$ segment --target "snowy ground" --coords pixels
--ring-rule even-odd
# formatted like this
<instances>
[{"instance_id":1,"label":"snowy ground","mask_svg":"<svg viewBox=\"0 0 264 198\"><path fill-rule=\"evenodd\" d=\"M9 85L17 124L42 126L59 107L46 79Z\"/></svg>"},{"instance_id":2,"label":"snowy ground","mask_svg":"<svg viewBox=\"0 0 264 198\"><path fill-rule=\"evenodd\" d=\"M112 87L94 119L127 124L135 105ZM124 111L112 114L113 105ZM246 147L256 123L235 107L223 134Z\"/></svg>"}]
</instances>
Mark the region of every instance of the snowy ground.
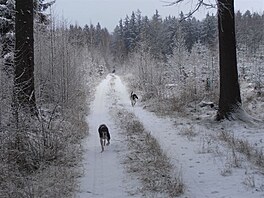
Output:
<instances>
[{"instance_id":1,"label":"snowy ground","mask_svg":"<svg viewBox=\"0 0 264 198\"><path fill-rule=\"evenodd\" d=\"M228 146L226 142L220 140L221 131L230 132L234 137L245 138L249 138L248 141L259 149L264 147L262 139L264 132L263 125L259 124L250 126L237 123L226 122L219 124L209 117L205 117L201 120L193 120L186 118L160 118L142 108L139 101L134 108L131 107L129 97L129 91L118 75L110 74L98 86L95 93L95 98L91 106L90 114L87 119L89 126L90 135L84 140L83 145L85 149L85 155L83 161L84 172L83 176L80 180L80 191L76 196L85 198L90 197L110 198L143 197L140 193L131 194L131 189L135 189L140 188L140 181L128 174L122 162L122 158L126 155L126 150L125 139L120 134L120 127L115 126L116 123L109 110L114 107L121 107L134 114L140 121L153 137L157 139L161 147L165 152L175 167L180 167L180 171L186 188L185 193L182 197L199 198L247 198L264 197L264 170L254 164L244 156ZM104 122L109 127L112 139L109 147L107 147L105 152L101 153L97 127Z\"/></svg>"},{"instance_id":2,"label":"snowy ground","mask_svg":"<svg viewBox=\"0 0 264 198\"><path fill-rule=\"evenodd\" d=\"M85 151L85 155L83 160L84 172L84 176L81 178L80 193L78 193L77 197L84 198L90 197L107 198L124 198L128 197L127 192L130 184L133 186L138 185L134 181L127 177L118 157L120 152L123 147L122 142L117 135L118 134L114 123L108 113L109 109L109 105L111 105L111 98L109 98L110 85L111 75L108 75L107 78L102 81L97 88L95 94L95 98L91 106L91 110L90 114L87 119L89 125L89 129L90 133L83 143ZM99 141L98 129L99 125L103 123L107 125L110 130L111 135L112 139L110 144L102 154L101 149Z\"/></svg>"}]
</instances>

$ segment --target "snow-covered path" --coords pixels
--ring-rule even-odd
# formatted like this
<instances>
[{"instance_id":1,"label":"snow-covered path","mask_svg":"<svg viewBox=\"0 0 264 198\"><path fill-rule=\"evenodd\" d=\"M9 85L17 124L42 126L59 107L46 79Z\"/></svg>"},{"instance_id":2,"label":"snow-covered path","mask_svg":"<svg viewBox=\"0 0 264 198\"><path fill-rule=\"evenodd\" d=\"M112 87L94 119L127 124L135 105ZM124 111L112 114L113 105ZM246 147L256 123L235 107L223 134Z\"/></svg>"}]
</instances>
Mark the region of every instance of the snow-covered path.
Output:
<instances>
[{"instance_id":1,"label":"snow-covered path","mask_svg":"<svg viewBox=\"0 0 264 198\"><path fill-rule=\"evenodd\" d=\"M96 90L94 102L91 105L91 111L88 117L89 128L90 134L84 143L85 151L84 162L84 176L80 179L81 186L80 192L76 197L85 198L89 197L96 198L118 198L135 197L140 195L132 195L128 193L130 187L140 186L140 182L132 179L126 172L120 160L120 153L124 152L124 147L122 138L119 134L118 129L114 124L109 112L110 107L118 106L124 108L137 116L144 126L157 140L174 165L178 168L182 175L186 187L186 191L183 197L194 198L235 198L264 197L263 192L248 188L244 183L253 181L250 175L245 175L245 169L239 168L234 169L231 173L224 176L222 175L224 171L229 171L229 167L226 167L227 163L226 155L214 156L210 150L211 142L208 142L208 132L205 128L198 126L201 134L191 140L179 134L180 130L189 126L188 121L176 118L177 126L175 124L175 120L160 118L142 108L138 102L134 108L131 107L129 97L129 91L119 77L113 74L109 74L100 84ZM106 148L105 152L101 153L97 128L101 123L105 123L110 129L112 138L110 146ZM256 185L261 185L261 178L253 178Z\"/></svg>"},{"instance_id":2,"label":"snow-covered path","mask_svg":"<svg viewBox=\"0 0 264 198\"><path fill-rule=\"evenodd\" d=\"M176 136L178 133L170 120L163 119L158 117L152 113L146 111L139 106L135 106L132 111L139 119L143 124L146 129L158 140L162 147L166 152L176 167L181 167L183 176L187 189L189 196L193 198L212 197L234 197L234 195L230 193L230 189L234 188L234 184L230 184L225 177L219 177L219 171L213 162L209 160L207 155L203 156L201 155L197 157L198 152L194 152L196 147L198 150L198 145L194 143L193 144L181 137ZM119 96L119 103L121 104L126 102L128 93L125 86L124 86L119 77L117 77L115 83L115 89ZM128 105L124 105L127 109L131 111L131 109ZM226 192L222 191L226 188ZM217 195L221 192L219 196Z\"/></svg>"},{"instance_id":3,"label":"snow-covered path","mask_svg":"<svg viewBox=\"0 0 264 198\"><path fill-rule=\"evenodd\" d=\"M118 158L118 154L122 147L121 140L118 139L117 131L110 117L108 112L111 98L109 98L109 94L111 83L112 75L108 75L99 85L96 90L94 102L91 105L91 110L90 114L87 119L89 125L89 129L90 133L83 143L85 153L83 161L84 171L84 175L80 181L80 191L76 197L82 198L86 198L90 197L95 198L124 198L128 197L126 190L126 185L135 185L133 184L128 184L132 182L125 174L122 166ZM99 124L105 123L108 127L110 131L112 138L110 146L107 147L103 153L100 153L101 149L99 141L98 130Z\"/></svg>"},{"instance_id":4,"label":"snow-covered path","mask_svg":"<svg viewBox=\"0 0 264 198\"><path fill-rule=\"evenodd\" d=\"M245 174L245 169L237 169L234 173L227 176L221 175L227 166L225 156L214 156L211 152L209 147L212 146L207 141L208 134L203 126L198 126L199 130L201 130L202 138L195 141L190 141L185 137L179 135L180 129L184 127L188 128L188 121L178 118L177 122L182 124L176 126L171 119L159 118L156 115L145 110L138 104L132 109L128 103L128 90L117 75L115 82L115 89L119 97L118 103L136 115L143 124L146 129L157 139L161 146L161 147L167 154L173 164L180 169L186 188L186 192L184 197L199 198L240 198L259 197L264 196L264 192L257 192L253 189L248 188L243 182L250 180L250 176ZM255 182L261 185L261 179L255 178Z\"/></svg>"}]
</instances>

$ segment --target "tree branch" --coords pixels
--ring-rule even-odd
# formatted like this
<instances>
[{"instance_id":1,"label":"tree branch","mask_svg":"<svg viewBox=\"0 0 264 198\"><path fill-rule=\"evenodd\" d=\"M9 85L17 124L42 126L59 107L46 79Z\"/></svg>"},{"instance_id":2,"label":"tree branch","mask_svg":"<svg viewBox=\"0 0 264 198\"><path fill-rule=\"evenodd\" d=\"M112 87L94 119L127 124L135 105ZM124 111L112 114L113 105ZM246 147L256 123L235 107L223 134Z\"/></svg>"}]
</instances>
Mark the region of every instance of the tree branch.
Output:
<instances>
[{"instance_id":1,"label":"tree branch","mask_svg":"<svg viewBox=\"0 0 264 198\"><path fill-rule=\"evenodd\" d=\"M209 8L216 8L217 6L217 4L207 3L205 3L205 0L196 0L198 1L194 9L190 10L188 14L185 14L185 18L184 16L180 21L185 20L185 19L190 17L197 11L198 11L201 6L203 6ZM175 1L162 1L162 2L167 4L163 6L173 6L178 4L186 0L177 0Z\"/></svg>"}]
</instances>

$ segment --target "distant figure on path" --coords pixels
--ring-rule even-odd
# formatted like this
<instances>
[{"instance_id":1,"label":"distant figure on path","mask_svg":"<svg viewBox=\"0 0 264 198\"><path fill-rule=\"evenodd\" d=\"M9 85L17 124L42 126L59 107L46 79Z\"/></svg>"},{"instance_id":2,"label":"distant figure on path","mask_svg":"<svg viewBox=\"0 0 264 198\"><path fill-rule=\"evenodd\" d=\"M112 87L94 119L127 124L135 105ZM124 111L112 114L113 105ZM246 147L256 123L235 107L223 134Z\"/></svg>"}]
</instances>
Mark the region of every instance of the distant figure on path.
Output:
<instances>
[{"instance_id":1,"label":"distant figure on path","mask_svg":"<svg viewBox=\"0 0 264 198\"><path fill-rule=\"evenodd\" d=\"M132 90L130 97L132 107L134 107L134 105L135 105L138 98L138 97L135 93L134 94Z\"/></svg>"}]
</instances>

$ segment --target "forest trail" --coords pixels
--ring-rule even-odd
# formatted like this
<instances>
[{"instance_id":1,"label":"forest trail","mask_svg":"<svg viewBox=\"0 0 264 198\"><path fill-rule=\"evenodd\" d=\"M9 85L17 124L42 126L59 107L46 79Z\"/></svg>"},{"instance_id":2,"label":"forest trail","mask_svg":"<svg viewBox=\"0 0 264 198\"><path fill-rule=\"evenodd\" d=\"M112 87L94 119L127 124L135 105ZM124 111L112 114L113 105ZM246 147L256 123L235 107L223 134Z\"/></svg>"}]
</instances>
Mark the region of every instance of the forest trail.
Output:
<instances>
[{"instance_id":1,"label":"forest trail","mask_svg":"<svg viewBox=\"0 0 264 198\"><path fill-rule=\"evenodd\" d=\"M115 77L114 89L116 93L117 103L134 114L142 123L145 129L151 133L151 135L157 139L161 147L165 152L174 166L179 169L174 171L182 174L184 184L186 185L186 191L184 196L192 198L232 198L236 197L245 198L252 196L251 192L246 190L241 183L244 179L242 174L234 175L235 179L232 177L224 177L220 175L224 160L220 158L213 156L210 151L204 151L210 149L210 145L206 145L207 138L207 134L203 137L198 137L203 140L190 141L186 137L179 135L181 130L182 131L188 130L193 123L187 123L191 120L184 120L180 118L176 118L174 121L169 118L161 118L152 113L145 110L138 104L132 108L129 102L129 93L126 87L118 76ZM199 130L203 130L202 126L199 126ZM175 121L180 124L176 126ZM206 130L204 127L204 134Z\"/></svg>"},{"instance_id":2,"label":"forest trail","mask_svg":"<svg viewBox=\"0 0 264 198\"><path fill-rule=\"evenodd\" d=\"M115 122L111 116L110 108L121 107L134 114L142 123L145 129L149 131L151 135L157 139L162 149L167 155L174 166L178 168L183 179L183 183L187 186L183 197L190 198L231 198L238 197L242 198L255 197L259 197L261 192L257 193L248 189L242 184L246 177L243 173L244 169L237 169L234 173L227 176L222 176L221 172L225 170L225 156L214 156L211 152L211 143L206 142L207 134L205 127L204 131L199 131L203 136L198 135L190 140L185 136L179 135L180 131L188 130L190 126L189 120L178 118L174 120L158 117L154 114L143 109L139 102L132 108L130 102L128 89L118 76L114 74L109 74L99 85L96 90L94 100L91 105L91 111L87 121L89 124L89 136L84 140L85 155L83 161L84 171L84 175L80 180L80 191L77 197L84 198L90 197L97 198L111 198L142 197L138 193L132 194L128 192L133 188L140 188L140 181L131 178L122 164L122 158L125 154L125 141L120 134L119 127L115 127ZM105 152L101 153L98 132L98 126L104 122L109 128L111 135L111 142L110 146L106 148ZM200 125L199 130L203 129Z\"/></svg>"},{"instance_id":3,"label":"forest trail","mask_svg":"<svg viewBox=\"0 0 264 198\"><path fill-rule=\"evenodd\" d=\"M122 146L121 144L122 140L119 140L117 136L117 132L114 125L108 112L109 108L109 101L112 101L109 97L110 83L112 76L108 75L98 86L95 93L95 98L91 105L91 109L90 114L87 119L89 126L89 136L84 140L83 144L85 151L84 159L83 160L84 174L80 181L80 191L76 197L83 198L91 197L96 198L125 198L129 196L127 196L125 184L128 179L124 173L125 172L118 158L118 152L121 150ZM106 124L110 130L111 136L112 137L111 142L109 146L105 148L105 150L102 154L99 140L98 127L102 123Z\"/></svg>"}]
</instances>

